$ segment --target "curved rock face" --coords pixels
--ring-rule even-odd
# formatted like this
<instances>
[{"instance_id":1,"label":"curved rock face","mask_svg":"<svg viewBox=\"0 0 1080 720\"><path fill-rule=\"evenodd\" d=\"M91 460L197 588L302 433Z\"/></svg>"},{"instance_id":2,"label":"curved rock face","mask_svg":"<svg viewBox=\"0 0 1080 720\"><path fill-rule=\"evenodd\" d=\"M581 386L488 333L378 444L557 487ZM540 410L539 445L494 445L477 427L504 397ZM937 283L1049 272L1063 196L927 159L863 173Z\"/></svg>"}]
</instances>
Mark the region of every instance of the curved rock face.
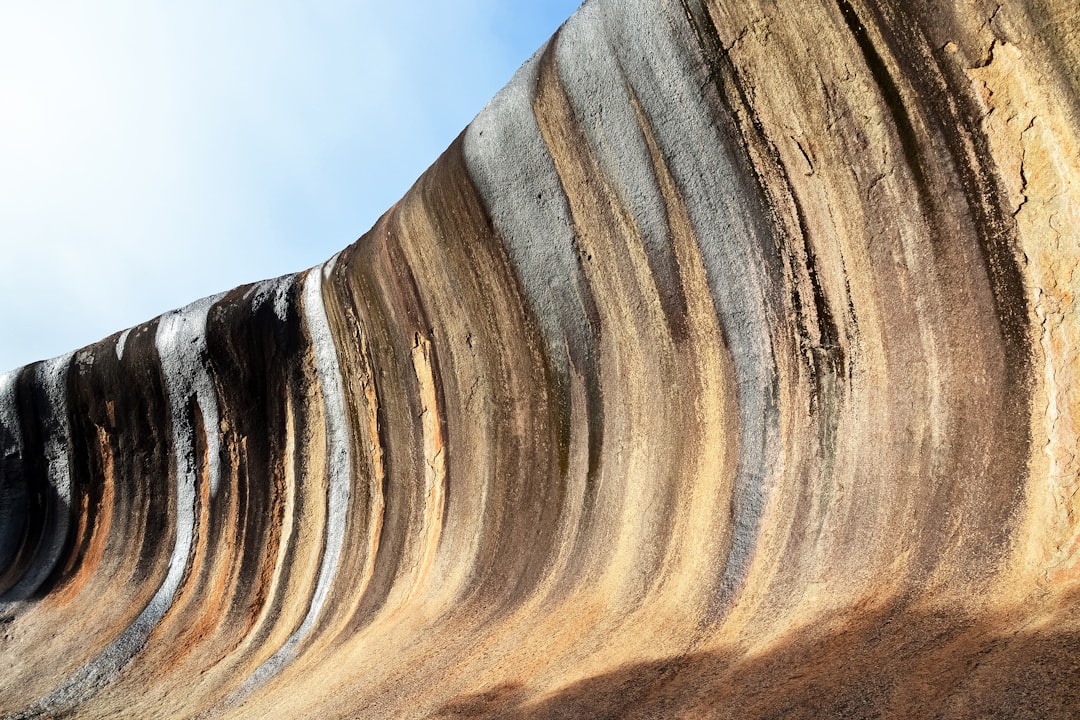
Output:
<instances>
[{"instance_id":1,"label":"curved rock face","mask_svg":"<svg viewBox=\"0 0 1080 720\"><path fill-rule=\"evenodd\" d=\"M10 717L602 718L929 717L1075 718L1080 714L1080 357L1080 166L1080 15L1069 0L1007 2L589 0L369 233L322 266L206 299L62 357L0 377L1 709Z\"/></svg>"}]
</instances>

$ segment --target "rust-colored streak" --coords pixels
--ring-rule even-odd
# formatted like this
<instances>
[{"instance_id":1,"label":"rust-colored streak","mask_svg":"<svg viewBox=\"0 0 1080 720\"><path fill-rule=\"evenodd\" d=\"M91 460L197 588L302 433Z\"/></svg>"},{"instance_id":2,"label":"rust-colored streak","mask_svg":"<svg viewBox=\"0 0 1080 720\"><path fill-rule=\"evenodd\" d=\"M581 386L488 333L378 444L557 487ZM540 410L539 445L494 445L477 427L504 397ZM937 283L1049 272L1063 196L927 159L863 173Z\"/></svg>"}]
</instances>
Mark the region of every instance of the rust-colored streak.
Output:
<instances>
[{"instance_id":1,"label":"rust-colored streak","mask_svg":"<svg viewBox=\"0 0 1080 720\"><path fill-rule=\"evenodd\" d=\"M90 578L97 570L103 556L112 522L115 466L109 435L103 427L97 426L98 446L101 458L101 498L92 512L89 506L90 498L84 494L78 513L78 524L74 531L75 545L68 563L62 573L66 580L47 596L47 602L62 604L70 602L85 588Z\"/></svg>"}]
</instances>

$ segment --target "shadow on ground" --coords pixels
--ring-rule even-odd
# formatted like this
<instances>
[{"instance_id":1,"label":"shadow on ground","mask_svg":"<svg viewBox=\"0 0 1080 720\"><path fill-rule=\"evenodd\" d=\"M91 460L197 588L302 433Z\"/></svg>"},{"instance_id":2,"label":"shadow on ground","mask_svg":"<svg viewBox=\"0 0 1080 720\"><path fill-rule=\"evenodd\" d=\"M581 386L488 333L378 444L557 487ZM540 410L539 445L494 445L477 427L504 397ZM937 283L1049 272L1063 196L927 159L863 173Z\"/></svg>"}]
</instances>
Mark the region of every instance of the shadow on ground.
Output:
<instances>
[{"instance_id":1,"label":"shadow on ground","mask_svg":"<svg viewBox=\"0 0 1080 720\"><path fill-rule=\"evenodd\" d=\"M999 615L976 619L958 612L929 612L900 607L860 614L805 630L765 654L753 655L703 652L657 662L632 664L537 697L526 684L507 684L486 692L454 699L431 717L440 719L563 720L618 718L746 718L976 718L1076 720L1080 715L1080 593L1074 593L1059 604L1049 623L1034 627Z\"/></svg>"}]
</instances>

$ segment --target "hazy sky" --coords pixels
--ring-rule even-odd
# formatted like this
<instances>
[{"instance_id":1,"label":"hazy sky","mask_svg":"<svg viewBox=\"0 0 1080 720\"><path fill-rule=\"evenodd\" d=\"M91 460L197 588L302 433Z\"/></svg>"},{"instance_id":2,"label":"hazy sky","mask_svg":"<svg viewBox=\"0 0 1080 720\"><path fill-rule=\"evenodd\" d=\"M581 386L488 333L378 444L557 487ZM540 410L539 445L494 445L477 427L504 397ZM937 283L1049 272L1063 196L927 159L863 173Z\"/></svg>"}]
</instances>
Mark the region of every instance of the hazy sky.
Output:
<instances>
[{"instance_id":1,"label":"hazy sky","mask_svg":"<svg viewBox=\"0 0 1080 720\"><path fill-rule=\"evenodd\" d=\"M39 0L0 3L0 371L72 350L198 298L248 282L303 269L324 260L366 231L434 160L513 73L579 4L580 0L420 0L411 2L304 0L186 0L182 2L135 0Z\"/></svg>"}]
</instances>

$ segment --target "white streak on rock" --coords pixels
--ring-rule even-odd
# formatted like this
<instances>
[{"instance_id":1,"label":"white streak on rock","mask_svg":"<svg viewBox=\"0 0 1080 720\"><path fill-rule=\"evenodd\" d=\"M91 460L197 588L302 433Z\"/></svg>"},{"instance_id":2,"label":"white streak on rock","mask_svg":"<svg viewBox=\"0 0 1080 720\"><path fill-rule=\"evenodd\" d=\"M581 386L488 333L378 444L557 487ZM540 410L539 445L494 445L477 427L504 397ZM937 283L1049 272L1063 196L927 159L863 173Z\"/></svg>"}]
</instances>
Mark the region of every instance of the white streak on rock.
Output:
<instances>
[{"instance_id":1,"label":"white streak on rock","mask_svg":"<svg viewBox=\"0 0 1080 720\"><path fill-rule=\"evenodd\" d=\"M740 420L740 457L732 504L734 537L721 584L721 605L728 602L747 571L779 450L779 417L769 312L769 276L776 264L760 194L739 168L737 144L713 112L687 108L724 107L686 14L688 8L675 0L628 4L614 0L591 0L599 27L581 32L603 32L638 100L685 201L700 246L717 312L729 339L737 385Z\"/></svg>"},{"instance_id":2,"label":"white streak on rock","mask_svg":"<svg viewBox=\"0 0 1080 720\"><path fill-rule=\"evenodd\" d=\"M209 309L223 295L219 294L161 316L155 340L169 404L176 485L176 529L174 546L165 579L147 605L130 625L99 655L19 717L48 716L83 700L114 679L145 645L151 633L170 608L188 565L195 536L198 465L194 428L189 415L190 400L195 399L202 411L207 432L211 483L219 476L217 413L216 399L206 363L206 323Z\"/></svg>"},{"instance_id":3,"label":"white streak on rock","mask_svg":"<svg viewBox=\"0 0 1080 720\"><path fill-rule=\"evenodd\" d=\"M653 268L663 287L677 284L674 251L670 241L664 200L657 183L645 137L640 128L632 103L629 84L605 30L601 6L594 2L587 2L562 26L555 49L556 65L560 81L579 122L579 128L589 142L588 150L598 162L602 171L631 214Z\"/></svg>"},{"instance_id":4,"label":"white streak on rock","mask_svg":"<svg viewBox=\"0 0 1080 720\"><path fill-rule=\"evenodd\" d=\"M131 331L131 327L123 332L121 334L117 340L115 350L118 361L122 360L127 340Z\"/></svg>"},{"instance_id":5,"label":"white streak on rock","mask_svg":"<svg viewBox=\"0 0 1080 720\"><path fill-rule=\"evenodd\" d=\"M169 402L177 492L176 538L167 576L148 606L129 630L145 627L146 633L163 617L171 602L188 563L195 531L198 470L195 431L189 416L189 403L193 397L202 412L206 429L210 470L210 481L212 488L220 472L219 459L216 452L218 431L216 398L206 365L206 319L216 295L160 317L155 341ZM210 405L214 412L211 418L203 405Z\"/></svg>"},{"instance_id":6,"label":"white streak on rock","mask_svg":"<svg viewBox=\"0 0 1080 720\"><path fill-rule=\"evenodd\" d=\"M546 43L472 121L465 133L463 148L466 164L498 232L503 239L525 293L544 334L550 355L562 364L560 348L568 344L574 359L590 353L594 342L588 313L592 298L579 265L573 227L566 196L533 111L532 102L542 56L548 47ZM568 371L564 363L561 374L565 376Z\"/></svg>"},{"instance_id":7,"label":"white streak on rock","mask_svg":"<svg viewBox=\"0 0 1080 720\"><path fill-rule=\"evenodd\" d=\"M322 271L324 279L328 279L335 268L341 254L340 250L339 252L334 254L329 260L322 265L323 270Z\"/></svg>"},{"instance_id":8,"label":"white streak on rock","mask_svg":"<svg viewBox=\"0 0 1080 720\"><path fill-rule=\"evenodd\" d=\"M220 482L220 422L217 395L207 362L206 326L208 313L212 305L225 295L222 293L202 300L181 309L162 315L155 340L169 396L175 449L183 448L188 456L185 461L194 474L196 465L194 429L187 410L190 400L194 399L199 408L206 436L208 473L211 496L216 496Z\"/></svg>"},{"instance_id":9,"label":"white streak on rock","mask_svg":"<svg viewBox=\"0 0 1080 720\"><path fill-rule=\"evenodd\" d=\"M323 265L308 270L305 280L303 299L304 315L313 348L314 359L323 402L326 428L328 488L326 534L323 554L317 582L307 614L301 624L276 653L265 661L227 702L236 702L275 675L295 657L297 648L312 630L325 602L336 573L345 538L345 527L351 492L351 457L342 379L337 354L322 297Z\"/></svg>"}]
</instances>

